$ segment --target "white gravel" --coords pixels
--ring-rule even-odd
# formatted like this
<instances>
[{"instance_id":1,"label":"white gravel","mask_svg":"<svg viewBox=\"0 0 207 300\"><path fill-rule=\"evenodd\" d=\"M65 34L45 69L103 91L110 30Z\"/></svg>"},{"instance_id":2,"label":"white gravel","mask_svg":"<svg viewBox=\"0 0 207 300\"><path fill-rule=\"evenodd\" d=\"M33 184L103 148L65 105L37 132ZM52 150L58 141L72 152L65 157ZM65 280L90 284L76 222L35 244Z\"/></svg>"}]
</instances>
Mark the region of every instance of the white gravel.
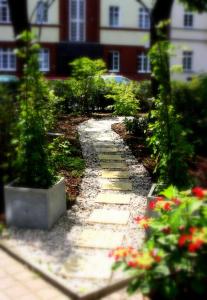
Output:
<instances>
[{"instance_id":1,"label":"white gravel","mask_svg":"<svg viewBox=\"0 0 207 300\"><path fill-rule=\"evenodd\" d=\"M64 263L71 254L85 254L94 255L96 252L104 250L80 248L73 247L73 241L82 230L83 228L104 229L110 229L113 231L123 231L126 233L123 245L131 245L134 247L141 247L144 237L144 231L138 228L133 220L135 216L145 214L146 206L146 196L149 190L151 183L150 177L142 164L138 163L137 161L123 141L111 128L112 124L122 121L124 118L112 118L97 120L91 119L81 124L78 128L83 155L86 161L86 168L84 177L82 181L80 192L75 205L61 218L51 231L31 230L27 230L12 228L8 230L10 246L17 248L20 253L34 262L41 265L44 268L60 276L59 271ZM130 178L134 190L130 192L131 200L130 204L127 208L130 212L130 219L127 226L119 225L106 225L101 224L89 225L84 221L86 220L94 208L109 208L109 204L101 204L94 201L99 192L101 192L100 185L100 169L96 151L94 145L103 144L115 144L123 154L129 169ZM108 284L104 281L92 281L73 278L69 280L65 278L65 282L72 290L80 292L80 289L85 290L95 289ZM113 296L113 299L121 300L128 299L123 291ZM110 208L126 210L126 205L110 204Z\"/></svg>"}]
</instances>

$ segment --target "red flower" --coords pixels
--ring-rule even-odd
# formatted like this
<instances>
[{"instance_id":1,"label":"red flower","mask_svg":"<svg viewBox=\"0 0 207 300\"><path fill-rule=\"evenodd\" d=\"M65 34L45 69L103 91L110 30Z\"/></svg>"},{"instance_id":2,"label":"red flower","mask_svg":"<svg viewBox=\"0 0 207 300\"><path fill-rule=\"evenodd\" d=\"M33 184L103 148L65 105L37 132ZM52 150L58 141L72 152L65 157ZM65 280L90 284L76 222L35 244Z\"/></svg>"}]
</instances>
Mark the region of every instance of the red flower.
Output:
<instances>
[{"instance_id":1,"label":"red flower","mask_svg":"<svg viewBox=\"0 0 207 300\"><path fill-rule=\"evenodd\" d=\"M137 263L132 261L130 261L126 264L130 267L135 268L137 267Z\"/></svg>"},{"instance_id":2,"label":"red flower","mask_svg":"<svg viewBox=\"0 0 207 300\"><path fill-rule=\"evenodd\" d=\"M192 236L190 235L184 234L180 236L178 242L179 246L182 247L184 246L186 242L192 239Z\"/></svg>"},{"instance_id":3,"label":"red flower","mask_svg":"<svg viewBox=\"0 0 207 300\"><path fill-rule=\"evenodd\" d=\"M205 195L204 190L202 188L198 187L194 187L192 190L192 194L197 197L199 198L203 198Z\"/></svg>"},{"instance_id":4,"label":"red flower","mask_svg":"<svg viewBox=\"0 0 207 300\"><path fill-rule=\"evenodd\" d=\"M165 204L163 208L165 211L170 211L171 209L171 204L169 202Z\"/></svg>"},{"instance_id":5,"label":"red flower","mask_svg":"<svg viewBox=\"0 0 207 300\"><path fill-rule=\"evenodd\" d=\"M149 204L149 208L152 210L154 210L156 205L156 201L154 200L152 201L150 201Z\"/></svg>"},{"instance_id":6,"label":"red flower","mask_svg":"<svg viewBox=\"0 0 207 300\"><path fill-rule=\"evenodd\" d=\"M194 252L202 247L203 243L203 241L198 239L188 245L188 251L190 252Z\"/></svg>"},{"instance_id":7,"label":"red flower","mask_svg":"<svg viewBox=\"0 0 207 300\"><path fill-rule=\"evenodd\" d=\"M154 200L157 201L155 202L162 201L164 200L164 197L161 196L157 196L157 198L156 196Z\"/></svg>"},{"instance_id":8,"label":"red flower","mask_svg":"<svg viewBox=\"0 0 207 300\"><path fill-rule=\"evenodd\" d=\"M147 229L149 226L151 219L147 217L143 216L138 216L134 218L135 222L141 226L145 229Z\"/></svg>"}]
</instances>

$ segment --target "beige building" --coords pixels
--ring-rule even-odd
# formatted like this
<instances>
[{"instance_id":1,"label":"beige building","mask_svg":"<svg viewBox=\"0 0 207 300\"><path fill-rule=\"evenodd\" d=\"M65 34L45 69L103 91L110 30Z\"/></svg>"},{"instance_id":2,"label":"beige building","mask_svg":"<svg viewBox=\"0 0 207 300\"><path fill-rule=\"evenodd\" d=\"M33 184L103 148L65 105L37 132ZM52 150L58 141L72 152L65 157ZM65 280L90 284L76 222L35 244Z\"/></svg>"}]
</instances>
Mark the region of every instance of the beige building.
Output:
<instances>
[{"instance_id":1,"label":"beige building","mask_svg":"<svg viewBox=\"0 0 207 300\"><path fill-rule=\"evenodd\" d=\"M146 79L150 77L150 66L147 54L149 47L149 37L150 19L146 10L135 0L52 0L48 1L42 0L28 0L28 13L33 30L37 35L42 47L39 55L40 69L50 77L59 76L67 76L70 71L67 63L77 57L84 56L88 56L93 58L102 57L107 63L109 71L119 73L138 80ZM179 65L183 67L183 72L178 74L173 73L172 76L181 79L189 79L195 74L199 74L207 71L207 61L205 58L207 51L207 14L203 14L193 13L185 10L183 6L176 0L175 1L172 12L171 30L170 37L175 49L171 59L171 65ZM0 0L0 73L18 73L18 62L13 52L15 45L8 6L7 0ZM143 0L150 6L152 0Z\"/></svg>"}]
</instances>

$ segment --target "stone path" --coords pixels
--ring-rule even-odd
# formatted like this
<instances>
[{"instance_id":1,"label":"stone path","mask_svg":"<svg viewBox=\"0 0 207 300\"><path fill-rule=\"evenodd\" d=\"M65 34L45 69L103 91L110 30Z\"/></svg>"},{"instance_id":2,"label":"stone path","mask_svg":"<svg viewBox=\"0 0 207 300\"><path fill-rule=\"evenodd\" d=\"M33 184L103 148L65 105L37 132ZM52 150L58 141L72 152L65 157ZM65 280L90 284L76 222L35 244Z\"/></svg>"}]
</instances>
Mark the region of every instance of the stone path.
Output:
<instances>
[{"instance_id":1,"label":"stone path","mask_svg":"<svg viewBox=\"0 0 207 300\"><path fill-rule=\"evenodd\" d=\"M133 220L135 216L145 214L146 197L150 184L150 180L146 171L142 165L137 162L119 136L111 130L111 125L121 120L112 118L104 120L90 120L80 125L79 132L83 153L87 166L81 187L81 192L76 204L59 222L50 232L15 230L10 230L10 241L12 246L16 246L25 256L42 265L42 267L54 273L64 281L68 288L78 295L83 296L94 292L98 289L106 288L127 277L121 272L112 272L111 268L113 261L108 256L109 250L119 246L126 246L141 247L145 232L137 227ZM113 297L107 295L106 299L125 300L129 298L124 291L114 293ZM141 299L137 294L133 299Z\"/></svg>"}]
</instances>

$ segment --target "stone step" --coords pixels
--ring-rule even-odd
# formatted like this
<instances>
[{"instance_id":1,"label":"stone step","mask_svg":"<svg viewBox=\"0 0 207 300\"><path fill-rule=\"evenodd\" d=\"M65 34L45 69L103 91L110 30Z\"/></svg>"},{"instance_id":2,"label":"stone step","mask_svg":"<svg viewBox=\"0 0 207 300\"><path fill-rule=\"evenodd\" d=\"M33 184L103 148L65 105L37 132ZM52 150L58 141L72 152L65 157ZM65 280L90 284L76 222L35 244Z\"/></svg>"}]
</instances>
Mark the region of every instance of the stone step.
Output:
<instances>
[{"instance_id":1,"label":"stone step","mask_svg":"<svg viewBox=\"0 0 207 300\"><path fill-rule=\"evenodd\" d=\"M114 232L111 230L106 230L98 229L100 230L88 229L84 229L81 233L81 234L77 236L77 240L74 241L75 246L79 247L90 248L111 249L113 249L122 244L124 236L124 233L118 232Z\"/></svg>"},{"instance_id":2,"label":"stone step","mask_svg":"<svg viewBox=\"0 0 207 300\"><path fill-rule=\"evenodd\" d=\"M126 205L130 203L130 195L126 194L115 193L105 192L107 193L102 193L98 194L97 198L95 200L96 203L116 204L121 205Z\"/></svg>"},{"instance_id":3,"label":"stone step","mask_svg":"<svg viewBox=\"0 0 207 300\"><path fill-rule=\"evenodd\" d=\"M123 211L112 209L94 209L93 211L87 220L88 223L93 223L110 224L114 224L127 225L130 213L130 212L125 210Z\"/></svg>"},{"instance_id":4,"label":"stone step","mask_svg":"<svg viewBox=\"0 0 207 300\"><path fill-rule=\"evenodd\" d=\"M126 170L128 169L127 165L123 162L102 162L101 160L100 165L102 169L117 170Z\"/></svg>"},{"instance_id":5,"label":"stone step","mask_svg":"<svg viewBox=\"0 0 207 300\"><path fill-rule=\"evenodd\" d=\"M66 278L73 278L94 279L109 279L111 276L112 271L111 269L113 261L108 257L106 253L100 253L95 255L77 254L71 255L64 263L59 273L62 276Z\"/></svg>"},{"instance_id":6,"label":"stone step","mask_svg":"<svg viewBox=\"0 0 207 300\"><path fill-rule=\"evenodd\" d=\"M104 160L111 161L125 161L125 160L122 156L118 155L103 154L99 154L98 156L99 160L106 161Z\"/></svg>"},{"instance_id":7,"label":"stone step","mask_svg":"<svg viewBox=\"0 0 207 300\"><path fill-rule=\"evenodd\" d=\"M110 147L106 147L105 146L101 147L95 147L96 152L101 153L116 153L121 152L118 148L109 146Z\"/></svg>"},{"instance_id":8,"label":"stone step","mask_svg":"<svg viewBox=\"0 0 207 300\"><path fill-rule=\"evenodd\" d=\"M132 183L128 181L126 182L116 181L118 182L112 182L102 183L101 185L101 189L106 190L114 190L127 191L131 191L132 189Z\"/></svg>"},{"instance_id":9,"label":"stone step","mask_svg":"<svg viewBox=\"0 0 207 300\"><path fill-rule=\"evenodd\" d=\"M129 177L129 172L125 171L110 171L104 170L101 172L101 176L102 178L111 179L128 179Z\"/></svg>"}]
</instances>

